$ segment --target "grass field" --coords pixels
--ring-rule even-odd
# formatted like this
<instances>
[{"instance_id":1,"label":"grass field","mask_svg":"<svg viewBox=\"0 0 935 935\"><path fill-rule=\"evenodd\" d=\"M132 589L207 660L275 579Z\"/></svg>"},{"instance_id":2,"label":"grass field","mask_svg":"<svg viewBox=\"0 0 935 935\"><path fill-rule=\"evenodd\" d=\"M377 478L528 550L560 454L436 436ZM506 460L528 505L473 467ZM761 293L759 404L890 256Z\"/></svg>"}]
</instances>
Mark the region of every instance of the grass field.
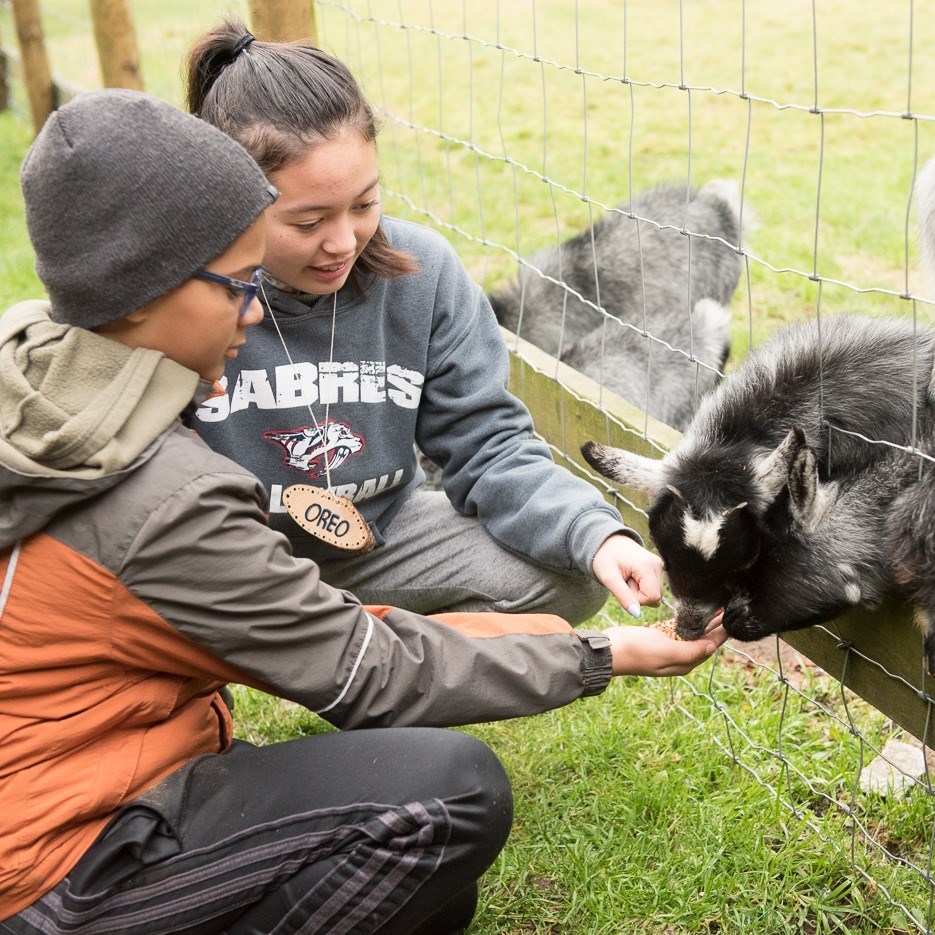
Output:
<instances>
[{"instance_id":1,"label":"grass field","mask_svg":"<svg viewBox=\"0 0 935 935\"><path fill-rule=\"evenodd\" d=\"M935 20L917 11L910 24L910 4L880 4L870 0L823 0L814 17L810 0L739 5L731 0L644 2L544 0L506 5L406 0L317 4L319 42L348 61L386 117L381 149L388 212L436 217L478 279L492 285L516 271L509 249L523 254L581 229L603 210L660 181L690 179L695 185L720 176L743 186L746 218L757 217L744 245L751 253L749 290L743 281L733 302L736 351L786 321L815 313L821 277L821 310L906 314L908 303L886 292L921 292L909 199L915 168L935 151ZM135 3L143 76L150 90L177 103L180 99L180 59L192 38L226 11L245 14L246 1ZM86 2L58 0L42 5L53 72L80 86L100 83ZM0 3L0 41L13 34L8 6ZM929 119L907 120L899 116L909 109Z\"/></svg>"},{"instance_id":2,"label":"grass field","mask_svg":"<svg viewBox=\"0 0 935 935\"><path fill-rule=\"evenodd\" d=\"M558 0L510 7L486 5L421 4L351 4L364 19L358 29L347 30L343 10L324 4L318 17L323 40L354 65L377 101L391 114L383 144L386 184L412 198L416 208L494 245L453 237L478 279L494 283L516 270L504 246L524 254L580 230L605 207L625 203L630 194L667 180L728 178L743 186L746 216L758 219L745 244L752 254L749 294L742 282L733 303L735 348L762 338L780 323L814 313L819 296L815 276L852 285L822 284L821 310L907 314L907 303L877 290L918 291L913 231L907 240L907 212L915 164L935 152L935 123L901 119L909 98L909 9L903 5L833 0L817 5L817 54L813 48L812 3L801 0L745 5L745 31L740 6L733 2L639 3L593 0L584 7ZM935 115L935 17L916 15L912 35L912 111ZM409 29L395 27L405 12ZM809 112L816 101L826 113ZM415 135L405 124L426 128Z\"/></svg>"},{"instance_id":3,"label":"grass field","mask_svg":"<svg viewBox=\"0 0 935 935\"><path fill-rule=\"evenodd\" d=\"M829 797L849 801L862 750L847 729L843 704L831 679L806 674L801 693L787 699L774 673L751 664L747 658L729 651L713 668L676 682L625 679L613 684L604 696L535 718L471 728L469 732L489 743L503 760L515 786L516 822L506 849L486 876L473 935L640 933L647 935L785 935L789 933L899 933L913 931L882 891L898 894L925 922L927 888L918 881L907 885L905 876L856 842L856 863L872 880L859 876L850 852L851 828L846 817L828 809ZM925 862L932 804L921 792L900 804L863 796L856 799L857 817L886 829L886 844L908 859ZM296 706L238 689L239 717L246 740L264 742L320 732L329 728ZM740 753L740 760L751 763L751 749L760 744L755 774L734 762L717 743L728 744L725 725L709 692L742 722L751 747ZM876 744L892 727L852 697L848 707L860 730ZM763 750L776 751L777 736L795 752L785 754L811 777L809 785L786 771L781 757L761 755ZM820 716L804 696L818 700L842 720Z\"/></svg>"},{"instance_id":4,"label":"grass field","mask_svg":"<svg viewBox=\"0 0 935 935\"><path fill-rule=\"evenodd\" d=\"M321 42L349 61L388 116L380 147L390 213L436 218L478 280L491 285L513 274L512 249L522 254L574 232L631 192L668 179L735 178L758 225L749 233L750 283L742 281L732 306L736 354L786 321L847 308L871 314L911 314L914 304L889 293L921 292L909 197L914 171L935 149L935 120L904 120L903 111L935 116L935 17L915 6L910 97L909 4L830 0L817 4L817 81L811 3L801 0L739 5L725 0L646 2L545 0L496 4L361 1L317 6ZM469 729L496 748L514 781L517 823L507 848L485 879L474 935L623 935L759 935L915 932L930 924L932 891L919 876L867 844L858 826L902 860L928 868L933 800L919 787L902 801L859 793L855 777L876 746L899 733L882 716L806 667L792 690L776 673L731 650L686 680L619 680L602 696L541 717ZM39 294L15 179L30 134L19 92L13 113L0 114L0 307ZM190 39L225 9L243 10L246 4L141 0L134 5L148 88L174 102L179 100L178 60ZM73 83L99 85L85 0L43 3L53 70ZM330 729L313 715L282 701L239 688L237 717L241 737L266 743ZM0 3L0 43L12 37L8 4ZM915 303L918 315L931 318L929 306Z\"/></svg>"}]
</instances>

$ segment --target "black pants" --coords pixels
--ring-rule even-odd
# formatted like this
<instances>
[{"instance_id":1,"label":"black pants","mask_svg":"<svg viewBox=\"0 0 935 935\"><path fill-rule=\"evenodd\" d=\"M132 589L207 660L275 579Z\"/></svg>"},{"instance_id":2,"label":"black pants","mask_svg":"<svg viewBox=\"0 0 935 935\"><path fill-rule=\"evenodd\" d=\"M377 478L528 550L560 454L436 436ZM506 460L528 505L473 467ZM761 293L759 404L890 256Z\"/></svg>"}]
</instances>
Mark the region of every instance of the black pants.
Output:
<instances>
[{"instance_id":1,"label":"black pants","mask_svg":"<svg viewBox=\"0 0 935 935\"><path fill-rule=\"evenodd\" d=\"M474 913L477 881L505 844L513 817L509 782L496 756L480 741L456 731L409 728L328 734L262 747L237 742L228 754L200 756L119 812L65 880L30 907L0 924L0 933L144 933L148 935L262 935L323 932L440 935L464 932Z\"/></svg>"}]
</instances>

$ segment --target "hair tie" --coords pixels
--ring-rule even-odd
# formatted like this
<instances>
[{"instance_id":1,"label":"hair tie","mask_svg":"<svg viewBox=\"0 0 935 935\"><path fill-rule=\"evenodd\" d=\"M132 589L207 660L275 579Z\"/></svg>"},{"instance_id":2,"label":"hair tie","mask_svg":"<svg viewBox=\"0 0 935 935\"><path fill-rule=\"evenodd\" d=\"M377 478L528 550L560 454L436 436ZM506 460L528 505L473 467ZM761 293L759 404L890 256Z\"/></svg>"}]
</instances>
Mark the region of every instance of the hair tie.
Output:
<instances>
[{"instance_id":1,"label":"hair tie","mask_svg":"<svg viewBox=\"0 0 935 935\"><path fill-rule=\"evenodd\" d=\"M247 33L240 38L234 47L231 54L231 59L232 61L251 43L256 40L254 35Z\"/></svg>"}]
</instances>

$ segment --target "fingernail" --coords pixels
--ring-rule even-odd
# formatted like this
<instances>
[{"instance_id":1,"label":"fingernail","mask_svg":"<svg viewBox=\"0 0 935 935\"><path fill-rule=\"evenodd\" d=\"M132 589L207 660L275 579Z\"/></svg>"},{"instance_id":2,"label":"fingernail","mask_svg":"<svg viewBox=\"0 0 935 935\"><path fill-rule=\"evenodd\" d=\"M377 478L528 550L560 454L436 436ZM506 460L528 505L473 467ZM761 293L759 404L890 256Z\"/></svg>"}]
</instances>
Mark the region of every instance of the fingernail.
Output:
<instances>
[{"instance_id":1,"label":"fingernail","mask_svg":"<svg viewBox=\"0 0 935 935\"><path fill-rule=\"evenodd\" d=\"M635 602L628 606L627 610L629 614L635 618L639 618L641 613L641 606Z\"/></svg>"}]
</instances>

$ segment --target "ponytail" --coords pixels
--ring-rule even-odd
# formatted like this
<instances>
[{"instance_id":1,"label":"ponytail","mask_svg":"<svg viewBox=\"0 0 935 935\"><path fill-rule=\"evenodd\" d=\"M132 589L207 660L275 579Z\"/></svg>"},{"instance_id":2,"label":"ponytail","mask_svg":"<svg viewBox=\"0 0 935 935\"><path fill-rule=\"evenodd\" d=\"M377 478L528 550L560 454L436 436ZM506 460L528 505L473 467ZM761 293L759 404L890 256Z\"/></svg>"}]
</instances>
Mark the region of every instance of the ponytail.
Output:
<instances>
[{"instance_id":1,"label":"ponytail","mask_svg":"<svg viewBox=\"0 0 935 935\"><path fill-rule=\"evenodd\" d=\"M186 98L189 111L222 130L244 146L267 176L304 157L312 147L326 140L334 140L349 129L357 132L366 141L375 143L378 129L374 114L355 78L344 63L314 46L300 42L267 42L254 39L240 20L230 17L195 41L186 58ZM395 278L419 269L413 257L391 246L381 225L354 265L350 281L359 293L370 276Z\"/></svg>"}]
</instances>

